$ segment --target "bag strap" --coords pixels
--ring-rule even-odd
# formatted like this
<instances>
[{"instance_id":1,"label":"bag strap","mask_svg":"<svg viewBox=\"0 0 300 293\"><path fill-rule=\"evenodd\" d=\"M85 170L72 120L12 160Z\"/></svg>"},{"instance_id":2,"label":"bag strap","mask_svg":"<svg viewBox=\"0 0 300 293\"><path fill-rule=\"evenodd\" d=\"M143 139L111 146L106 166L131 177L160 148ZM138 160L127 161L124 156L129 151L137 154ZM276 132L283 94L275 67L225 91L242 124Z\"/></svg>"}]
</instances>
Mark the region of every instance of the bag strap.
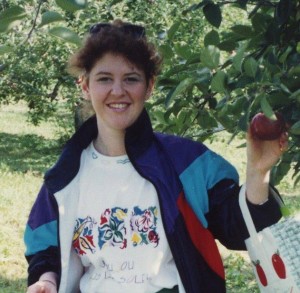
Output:
<instances>
[{"instance_id":1,"label":"bag strap","mask_svg":"<svg viewBox=\"0 0 300 293\"><path fill-rule=\"evenodd\" d=\"M257 231L255 227L249 210L247 205L246 198L246 184L243 184L240 190L239 195L239 204L245 221L250 237L259 242L258 236L257 235Z\"/></svg>"},{"instance_id":2,"label":"bag strap","mask_svg":"<svg viewBox=\"0 0 300 293\"><path fill-rule=\"evenodd\" d=\"M246 224L249 234L252 239L258 241L259 243L258 234L254 224L247 204L246 197L246 184L243 184L240 190L239 195L239 204ZM282 211L286 208L281 198L277 192L271 187L270 188L270 192L279 205Z\"/></svg>"}]
</instances>

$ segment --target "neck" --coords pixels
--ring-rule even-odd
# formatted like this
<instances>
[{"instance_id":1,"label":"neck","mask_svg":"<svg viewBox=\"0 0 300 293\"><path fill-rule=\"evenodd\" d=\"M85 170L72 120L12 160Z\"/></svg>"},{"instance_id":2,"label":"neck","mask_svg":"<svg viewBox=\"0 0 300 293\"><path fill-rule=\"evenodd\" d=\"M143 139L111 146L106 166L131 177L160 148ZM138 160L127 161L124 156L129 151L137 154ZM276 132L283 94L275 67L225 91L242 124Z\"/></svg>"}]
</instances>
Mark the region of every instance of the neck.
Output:
<instances>
[{"instance_id":1,"label":"neck","mask_svg":"<svg viewBox=\"0 0 300 293\"><path fill-rule=\"evenodd\" d=\"M112 132L111 130L108 134L104 129L99 128L99 124L98 126L98 135L94 142L94 146L97 151L106 156L120 156L126 154L125 143L125 132L123 131L118 131Z\"/></svg>"}]
</instances>

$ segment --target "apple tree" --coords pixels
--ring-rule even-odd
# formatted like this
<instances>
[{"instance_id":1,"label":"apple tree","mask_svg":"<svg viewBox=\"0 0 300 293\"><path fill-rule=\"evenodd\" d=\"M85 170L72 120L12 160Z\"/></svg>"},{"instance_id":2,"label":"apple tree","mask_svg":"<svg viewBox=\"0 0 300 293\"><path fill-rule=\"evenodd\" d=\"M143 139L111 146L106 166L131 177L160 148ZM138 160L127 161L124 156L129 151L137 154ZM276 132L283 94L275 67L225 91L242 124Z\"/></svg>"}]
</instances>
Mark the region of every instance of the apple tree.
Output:
<instances>
[{"instance_id":1,"label":"apple tree","mask_svg":"<svg viewBox=\"0 0 300 293\"><path fill-rule=\"evenodd\" d=\"M80 45L91 24L101 21L105 22L117 18L126 19L130 21L142 23L147 27L147 34L155 41L162 38L175 20L183 19L181 12L190 2L177 0L170 3L143 0L131 1L92 1L88 3L84 0L11 0L0 3L0 103L8 103L24 101L28 104L30 121L37 124L42 120L58 117L59 109L68 107L73 112L80 101L80 92L76 84L76 80L66 73L66 63L70 54ZM189 23L196 27L198 33L202 31L204 25L202 21L203 16L195 12L185 16L185 23L182 27L175 30L184 38L192 44L196 42L191 35L185 33L188 29ZM64 119L66 115L59 115L59 119ZM63 125L67 121L63 120Z\"/></svg>"},{"instance_id":2,"label":"apple tree","mask_svg":"<svg viewBox=\"0 0 300 293\"><path fill-rule=\"evenodd\" d=\"M181 61L164 72L158 83L161 90L167 92L164 100L167 110L162 109L157 114L158 127L169 131L198 137L201 141L214 133L224 129L234 136L247 130L250 119L258 112L264 112L267 117L274 118L276 112L281 112L289 128L289 148L273 171L272 182L276 184L292 169L295 185L300 179L300 39L300 2L295 0L265 1L238 0L234 1L218 1L204 0L190 6L182 13L188 14L197 10L205 16L208 30L203 37L203 45L196 48L186 46L185 55L181 55ZM227 24L226 29L222 29L225 13L230 13L237 8L241 14L246 16L243 21Z\"/></svg>"}]
</instances>

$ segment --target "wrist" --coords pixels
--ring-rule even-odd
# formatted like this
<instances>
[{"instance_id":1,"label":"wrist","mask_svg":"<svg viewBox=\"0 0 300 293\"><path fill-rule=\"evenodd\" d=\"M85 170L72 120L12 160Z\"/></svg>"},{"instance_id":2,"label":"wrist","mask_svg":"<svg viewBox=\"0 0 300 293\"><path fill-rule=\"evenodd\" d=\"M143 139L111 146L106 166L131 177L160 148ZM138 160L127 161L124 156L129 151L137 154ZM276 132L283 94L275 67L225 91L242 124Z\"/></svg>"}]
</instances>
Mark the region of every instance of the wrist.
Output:
<instances>
[{"instance_id":1,"label":"wrist","mask_svg":"<svg viewBox=\"0 0 300 293\"><path fill-rule=\"evenodd\" d=\"M246 177L255 179L257 181L263 183L265 183L269 181L270 173L270 169L262 169L254 168L249 165L247 165L246 173Z\"/></svg>"},{"instance_id":2,"label":"wrist","mask_svg":"<svg viewBox=\"0 0 300 293\"><path fill-rule=\"evenodd\" d=\"M54 272L47 272L43 274L42 274L39 279L39 282L50 283L57 288L57 285L58 281L57 283L58 278L57 274Z\"/></svg>"},{"instance_id":3,"label":"wrist","mask_svg":"<svg viewBox=\"0 0 300 293\"><path fill-rule=\"evenodd\" d=\"M46 279L40 279L39 282L48 283L53 285L53 287L54 285L56 289L57 285L55 281Z\"/></svg>"}]
</instances>

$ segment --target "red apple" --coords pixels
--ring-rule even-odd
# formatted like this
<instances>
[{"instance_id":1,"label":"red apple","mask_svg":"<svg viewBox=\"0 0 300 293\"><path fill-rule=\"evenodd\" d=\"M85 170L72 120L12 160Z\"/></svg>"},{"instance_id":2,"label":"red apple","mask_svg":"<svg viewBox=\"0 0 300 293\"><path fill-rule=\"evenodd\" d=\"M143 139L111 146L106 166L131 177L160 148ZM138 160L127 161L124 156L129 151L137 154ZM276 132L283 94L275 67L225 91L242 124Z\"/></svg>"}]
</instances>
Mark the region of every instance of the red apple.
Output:
<instances>
[{"instance_id":1,"label":"red apple","mask_svg":"<svg viewBox=\"0 0 300 293\"><path fill-rule=\"evenodd\" d=\"M275 114L277 119L275 120L270 119L262 113L259 113L255 115L251 121L250 126L250 130L252 135L256 138L262 140L274 140L280 137L281 134L286 131L285 120L284 122L283 116L279 113Z\"/></svg>"}]
</instances>

